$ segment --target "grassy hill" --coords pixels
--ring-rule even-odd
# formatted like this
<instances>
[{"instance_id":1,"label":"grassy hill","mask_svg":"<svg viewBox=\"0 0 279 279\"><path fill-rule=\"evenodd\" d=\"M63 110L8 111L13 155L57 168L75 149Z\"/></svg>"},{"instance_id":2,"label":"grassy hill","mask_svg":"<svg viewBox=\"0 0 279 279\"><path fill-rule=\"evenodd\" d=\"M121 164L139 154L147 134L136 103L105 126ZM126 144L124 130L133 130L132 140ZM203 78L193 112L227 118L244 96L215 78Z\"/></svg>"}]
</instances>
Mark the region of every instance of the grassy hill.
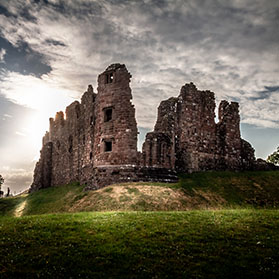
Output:
<instances>
[{"instance_id":1,"label":"grassy hill","mask_svg":"<svg viewBox=\"0 0 279 279\"><path fill-rule=\"evenodd\" d=\"M38 214L69 212L94 211L161 211L203 209L248 208L277 208L279 204L279 171L271 171L269 172L207 172L181 175L179 182L174 184L154 183L128 183L106 187L97 191L83 191L83 186L76 184L49 188L38 191L31 194L3 199L0 199L0 215L19 216Z\"/></svg>"},{"instance_id":2,"label":"grassy hill","mask_svg":"<svg viewBox=\"0 0 279 279\"><path fill-rule=\"evenodd\" d=\"M149 183L133 183L109 186L100 190L84 192L82 186L75 184L45 189L36 192L15 197L0 199L0 278L246 278L279 278L279 193L279 172L247 172L243 173L221 172L210 172L185 175L181 175L179 182L175 184Z\"/></svg>"}]
</instances>

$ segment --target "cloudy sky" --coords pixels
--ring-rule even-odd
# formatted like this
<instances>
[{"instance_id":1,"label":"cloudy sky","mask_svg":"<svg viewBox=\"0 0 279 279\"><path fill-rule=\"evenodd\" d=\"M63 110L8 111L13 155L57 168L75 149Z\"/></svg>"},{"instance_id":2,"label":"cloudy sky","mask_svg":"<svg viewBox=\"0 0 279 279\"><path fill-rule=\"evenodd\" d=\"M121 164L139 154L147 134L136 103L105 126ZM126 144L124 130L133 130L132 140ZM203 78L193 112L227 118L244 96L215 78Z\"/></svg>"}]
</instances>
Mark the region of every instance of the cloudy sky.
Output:
<instances>
[{"instance_id":1,"label":"cloudy sky","mask_svg":"<svg viewBox=\"0 0 279 279\"><path fill-rule=\"evenodd\" d=\"M146 132L152 129L156 118L156 109L162 99L178 95L183 84L193 81L199 89L208 89L215 92L217 104L223 99L240 102L242 137L251 142L256 151L256 156L266 158L279 144L279 0L273 0L203 0L174 0L170 1L156 0L66 0L0 0L0 173L5 179L4 190L8 187L17 192L26 189L31 184L34 165L39 156L42 136L48 128L48 118L81 96L88 84L92 84L96 92L96 78L109 64L117 62L124 63L133 75L131 84L141 140Z\"/></svg>"}]
</instances>

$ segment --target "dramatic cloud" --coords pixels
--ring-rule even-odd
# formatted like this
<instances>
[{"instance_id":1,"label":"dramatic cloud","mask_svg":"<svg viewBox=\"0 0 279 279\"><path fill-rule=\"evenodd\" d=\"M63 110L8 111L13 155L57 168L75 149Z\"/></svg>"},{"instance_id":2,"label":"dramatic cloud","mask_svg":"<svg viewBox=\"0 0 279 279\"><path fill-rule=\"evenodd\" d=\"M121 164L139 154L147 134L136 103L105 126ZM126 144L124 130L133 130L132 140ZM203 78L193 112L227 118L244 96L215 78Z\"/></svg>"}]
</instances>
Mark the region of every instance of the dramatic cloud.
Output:
<instances>
[{"instance_id":1,"label":"dramatic cloud","mask_svg":"<svg viewBox=\"0 0 279 279\"><path fill-rule=\"evenodd\" d=\"M179 87L192 79L199 87L214 90L218 99L225 98L238 101L242 104L250 104L251 109L242 111L242 117L244 121L261 126L278 126L278 115L271 121L266 114L262 114L260 122L256 111L261 109L261 103L254 102L254 98L268 87L277 86L278 64L274 62L278 57L278 36L275 22L278 14L278 1L269 1L265 4L260 1L230 1L225 5L214 1L79 1L28 1L10 1L4 6L6 13L1 16L2 34L16 49L23 45L30 56L27 60L32 58L48 67L47 76L43 79L56 83L57 87L77 91L75 97L79 96L87 83L94 82L97 74L113 61L125 62L134 76L133 85L139 125L151 129L156 115L153 108L161 99L178 94ZM143 94L147 94L151 102L143 103L141 99ZM34 68L34 74L38 75L38 69ZM145 111L152 111L147 117Z\"/></svg>"},{"instance_id":2,"label":"dramatic cloud","mask_svg":"<svg viewBox=\"0 0 279 279\"><path fill-rule=\"evenodd\" d=\"M279 38L278 29L279 1L232 0L223 2L215 0L176 0L172 1L156 0L129 1L57 0L30 1L21 0L0 1L0 96L30 110L41 125L35 138L40 138L47 127L48 117L53 116L56 110L61 110L74 99L78 99L90 83L97 91L96 77L110 64L116 62L125 63L133 76L132 85L137 120L140 130L144 132L153 128L156 116L156 108L162 100L179 94L180 87L187 82L193 81L199 88L214 91L218 102L223 98L240 102L242 122L263 128L279 129L279 89L278 78L279 74L278 51ZM25 131L14 129L18 138L23 133L27 138L31 135Z\"/></svg>"}]
</instances>

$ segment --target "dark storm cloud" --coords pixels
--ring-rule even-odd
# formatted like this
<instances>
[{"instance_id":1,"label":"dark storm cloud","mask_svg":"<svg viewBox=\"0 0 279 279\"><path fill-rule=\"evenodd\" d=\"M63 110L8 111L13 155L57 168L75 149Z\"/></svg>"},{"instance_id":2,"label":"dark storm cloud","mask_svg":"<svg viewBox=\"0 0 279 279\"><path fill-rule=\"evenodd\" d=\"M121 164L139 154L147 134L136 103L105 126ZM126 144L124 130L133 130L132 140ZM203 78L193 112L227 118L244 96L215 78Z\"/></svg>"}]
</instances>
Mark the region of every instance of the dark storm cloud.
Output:
<instances>
[{"instance_id":1,"label":"dark storm cloud","mask_svg":"<svg viewBox=\"0 0 279 279\"><path fill-rule=\"evenodd\" d=\"M45 43L56 46L60 46L65 47L66 46L63 42L51 39L47 39L45 42Z\"/></svg>"},{"instance_id":2,"label":"dark storm cloud","mask_svg":"<svg viewBox=\"0 0 279 279\"><path fill-rule=\"evenodd\" d=\"M125 62L134 76L135 93L140 95L146 92L145 88L154 88L147 93L156 103L160 101L157 90L165 91L165 95L175 94L185 82L194 81L200 88L215 91L218 99L225 98L246 102L258 97L258 92L265 91L265 87L275 86L274 81L278 68L274 62L279 41L276 23L279 13L279 5L277 1L242 1L234 0L223 2L214 0L176 1L76 1L49 0L28 2L24 1L10 1L9 5L2 4L5 15L22 14L19 18L10 22L15 26L19 25L20 33L4 32L5 37L14 45L19 44L22 37L28 37L26 41L34 51L42 57L46 57L50 67L56 70L49 73L57 79L72 80L68 84L83 77L96 75L112 62ZM252 117L245 110L242 115L247 119ZM29 37L32 29L36 29L33 37ZM31 22L21 20L25 15ZM37 24L32 25L32 18L37 20ZM43 72L49 72L50 68L44 71L39 71L38 76ZM169 84L178 84L170 89ZM67 63L67 57L74 67ZM41 58L42 64L48 65ZM75 89L79 86L71 84ZM268 96L263 93L262 98ZM160 84L160 89L156 84Z\"/></svg>"},{"instance_id":3,"label":"dark storm cloud","mask_svg":"<svg viewBox=\"0 0 279 279\"><path fill-rule=\"evenodd\" d=\"M24 20L28 21L35 22L37 21L36 17L32 15L27 7L24 7L20 9L19 13L15 14L9 11L7 8L0 4L0 14L2 14L6 16L6 17L21 18Z\"/></svg>"},{"instance_id":4,"label":"dark storm cloud","mask_svg":"<svg viewBox=\"0 0 279 279\"><path fill-rule=\"evenodd\" d=\"M87 1L89 2L84 1L78 2L80 1L54 1L43 0L39 1L34 1L35 6L37 9L41 9L48 8L52 10L55 13L61 14L67 17L75 17L81 19L92 16L93 15L101 15L102 13L103 8L99 3L98 5L98 1ZM54 16L56 15L52 15L50 16Z\"/></svg>"},{"instance_id":5,"label":"dark storm cloud","mask_svg":"<svg viewBox=\"0 0 279 279\"><path fill-rule=\"evenodd\" d=\"M264 87L273 86L278 68L274 62L279 41L276 23L279 12L279 5L277 1L239 1L235 0L223 2L214 0L174 1L61 1L48 1L35 1L31 4L21 1L11 1L11 5L5 5L5 13L15 13L16 9L28 10L30 16L38 19L38 24L25 23L19 18L14 22L25 26L16 34L8 33L4 34L14 43L20 41L20 37L28 36L33 27L39 30L29 39L31 48L47 58L50 66L57 69L50 74L61 80L62 74L65 79L72 80L68 84L83 77L98 75L111 62L125 62L134 76L135 93L139 94L138 100L146 91L153 103L161 101L157 90L163 91L166 97L179 93L180 86L192 80L200 88L215 91L218 99L225 98L246 102L258 97L258 92L265 91ZM243 115L244 119L251 119L251 110L244 110ZM74 67L66 62L68 57ZM143 104L136 109L143 111ZM169 89L169 84L177 84ZM147 87L152 89L147 92Z\"/></svg>"},{"instance_id":6,"label":"dark storm cloud","mask_svg":"<svg viewBox=\"0 0 279 279\"><path fill-rule=\"evenodd\" d=\"M251 100L260 100L269 98L273 93L277 93L279 96L279 86L265 86L265 90L263 91L257 92L257 95L255 97L251 97Z\"/></svg>"},{"instance_id":7,"label":"dark storm cloud","mask_svg":"<svg viewBox=\"0 0 279 279\"><path fill-rule=\"evenodd\" d=\"M2 14L6 16L7 17L15 17L15 15L9 12L7 8L6 8L0 4L0 14Z\"/></svg>"},{"instance_id":8,"label":"dark storm cloud","mask_svg":"<svg viewBox=\"0 0 279 279\"><path fill-rule=\"evenodd\" d=\"M20 15L24 20L30 21L35 23L37 22L37 18L30 13L28 8L23 8L20 12L19 16Z\"/></svg>"},{"instance_id":9,"label":"dark storm cloud","mask_svg":"<svg viewBox=\"0 0 279 279\"><path fill-rule=\"evenodd\" d=\"M13 45L8 41L4 38L0 36L0 49L5 49L6 53L4 59L5 63L0 63L0 68L10 71L14 72L18 72L24 75L32 74L39 77L42 75L47 73L51 71L51 67L45 63L43 54L37 52L32 50L28 44L22 40L18 42L16 46Z\"/></svg>"}]
</instances>

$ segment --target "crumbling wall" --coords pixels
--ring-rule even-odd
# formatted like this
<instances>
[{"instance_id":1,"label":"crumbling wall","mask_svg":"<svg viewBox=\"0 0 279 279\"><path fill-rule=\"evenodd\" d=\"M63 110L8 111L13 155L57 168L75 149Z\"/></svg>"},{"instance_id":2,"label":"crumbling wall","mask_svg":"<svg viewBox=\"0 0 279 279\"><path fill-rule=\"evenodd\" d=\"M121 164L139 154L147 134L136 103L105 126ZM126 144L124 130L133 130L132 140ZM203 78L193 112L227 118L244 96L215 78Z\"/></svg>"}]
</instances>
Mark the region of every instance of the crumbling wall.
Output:
<instances>
[{"instance_id":1,"label":"crumbling wall","mask_svg":"<svg viewBox=\"0 0 279 279\"><path fill-rule=\"evenodd\" d=\"M97 94L93 92L93 87L89 84L87 91L83 95L81 99L80 110L81 110L80 129L80 178L79 182L84 184L91 180L92 180L92 170L94 162L94 141L95 125L96 119L95 110L96 98Z\"/></svg>"},{"instance_id":2,"label":"crumbling wall","mask_svg":"<svg viewBox=\"0 0 279 279\"><path fill-rule=\"evenodd\" d=\"M171 98L162 102L158 108L158 116L154 131L146 135L146 141L144 142L142 150L143 164L145 166L152 167L150 166L162 168L175 169L175 145L177 125L177 98Z\"/></svg>"},{"instance_id":3,"label":"crumbling wall","mask_svg":"<svg viewBox=\"0 0 279 279\"><path fill-rule=\"evenodd\" d=\"M230 104L226 101L222 100L220 104L218 113L219 121L217 125L217 144L218 148L219 156L218 164L220 169L237 169L241 166L242 162L241 155L241 147L240 128L239 123L240 125L239 107L238 103L234 102Z\"/></svg>"},{"instance_id":4,"label":"crumbling wall","mask_svg":"<svg viewBox=\"0 0 279 279\"><path fill-rule=\"evenodd\" d=\"M178 110L178 124L176 153L178 154L176 165L176 168L180 171L194 171L212 169L214 165L216 145L216 129L214 120L215 116L215 100L214 93L209 91L199 91L193 83L185 84L181 89L179 97Z\"/></svg>"},{"instance_id":5,"label":"crumbling wall","mask_svg":"<svg viewBox=\"0 0 279 279\"><path fill-rule=\"evenodd\" d=\"M50 142L46 142L43 146L41 151L40 154L40 158L38 162L36 164L34 172L34 177L33 182L31 186L31 190L32 189L46 188L52 186L52 180L51 182L52 174L51 176L52 168L52 143Z\"/></svg>"},{"instance_id":6,"label":"crumbling wall","mask_svg":"<svg viewBox=\"0 0 279 279\"><path fill-rule=\"evenodd\" d=\"M214 93L209 91L199 91L194 84L186 84L182 87L178 98L171 98L161 103L158 109L158 116L154 131L146 135L146 139L143 145L143 164L146 166L164 166L164 161L159 158L164 158L164 150L161 145L166 145L172 163L166 166L174 169L179 172L191 172L195 171L231 169L232 170L251 169L255 161L254 150L249 143L241 139L239 126L240 120L238 103L232 102L231 104L226 101L221 102L219 108L219 122L215 124L215 100Z\"/></svg>"},{"instance_id":7,"label":"crumbling wall","mask_svg":"<svg viewBox=\"0 0 279 279\"><path fill-rule=\"evenodd\" d=\"M182 86L179 96L162 101L158 109L158 116L153 132L147 133L141 154L137 149L137 128L134 106L131 102L132 98L130 83L131 75L123 64L111 64L98 78L98 94L94 93L91 84L83 95L80 102L75 101L66 108L66 113L58 112L54 119L50 117L50 127L43 139L43 145L40 159L36 165L31 191L52 186L65 184L76 181L87 185L87 189L96 189L113 183L131 181L156 181L173 182L177 181L176 172L191 172L195 171L227 169L236 170L261 168L262 162L255 163L254 150L249 143L241 139L239 125L239 107L237 103L224 101L220 103L218 116L220 120L215 124L215 100L214 93L209 91L199 91L193 83Z\"/></svg>"},{"instance_id":8,"label":"crumbling wall","mask_svg":"<svg viewBox=\"0 0 279 279\"><path fill-rule=\"evenodd\" d=\"M138 166L139 160L137 149L137 126L135 116L135 110L134 106L131 102L132 97L131 90L129 85L131 76L124 65L118 64L111 64L98 78L98 94L94 94L91 84L81 98L81 103L75 101L66 108L66 117L63 112L58 112L54 119L50 117L50 129L43 139L43 147L41 153L41 158L35 169L34 181L30 189L37 189L50 186L67 184L76 181L87 184L89 188L97 188L118 181L129 181L136 176L135 171L132 169ZM44 178L46 175L49 179ZM51 145L51 149L47 148Z\"/></svg>"},{"instance_id":9,"label":"crumbling wall","mask_svg":"<svg viewBox=\"0 0 279 279\"><path fill-rule=\"evenodd\" d=\"M259 168L255 165L257 165L254 153L255 151L249 142L248 142L243 139L241 139L241 155L240 155L242 162L241 161L242 169L243 170L250 170ZM272 169L271 167L270 169Z\"/></svg>"},{"instance_id":10,"label":"crumbling wall","mask_svg":"<svg viewBox=\"0 0 279 279\"><path fill-rule=\"evenodd\" d=\"M95 167L107 165L137 165L137 126L135 116L135 110L134 106L131 102L132 97L131 90L129 85L131 76L124 65L118 64L113 64L106 69L98 78L98 93L96 99L96 126L94 138L94 165Z\"/></svg>"},{"instance_id":11,"label":"crumbling wall","mask_svg":"<svg viewBox=\"0 0 279 279\"><path fill-rule=\"evenodd\" d=\"M38 162L34 172L34 180L31 189L35 189L58 185L66 184L77 181L86 182L92 178L93 158L94 118L94 109L96 96L91 85L89 85L87 90L82 97L81 105L77 100L66 108L66 118L61 110L57 113L54 119L50 118L49 132L43 137L43 145L39 162Z\"/></svg>"}]
</instances>

